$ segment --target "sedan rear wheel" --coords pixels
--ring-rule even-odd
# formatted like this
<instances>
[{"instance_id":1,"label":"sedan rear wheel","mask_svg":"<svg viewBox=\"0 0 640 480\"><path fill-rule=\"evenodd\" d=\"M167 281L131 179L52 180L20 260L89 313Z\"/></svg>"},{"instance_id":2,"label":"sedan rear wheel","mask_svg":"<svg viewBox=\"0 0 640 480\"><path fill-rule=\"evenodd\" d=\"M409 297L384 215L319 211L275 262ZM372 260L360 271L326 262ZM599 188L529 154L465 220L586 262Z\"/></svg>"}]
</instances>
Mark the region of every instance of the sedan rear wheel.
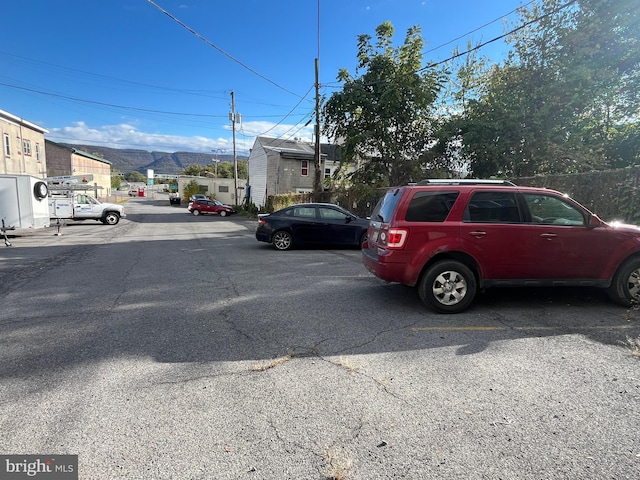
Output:
<instances>
[{"instance_id":1,"label":"sedan rear wheel","mask_svg":"<svg viewBox=\"0 0 640 480\"><path fill-rule=\"evenodd\" d=\"M451 260L446 260L437 263L430 267L422 277L418 286L419 295L424 304L441 313L458 313L466 309L472 302L476 292L476 280L474 274L467 266L460 262Z\"/></svg>"},{"instance_id":2,"label":"sedan rear wheel","mask_svg":"<svg viewBox=\"0 0 640 480\"><path fill-rule=\"evenodd\" d=\"M610 286L606 291L611 300L620 305L628 307L636 304L640 304L640 258L633 258L628 260L620 266L614 277Z\"/></svg>"},{"instance_id":3,"label":"sedan rear wheel","mask_svg":"<svg viewBox=\"0 0 640 480\"><path fill-rule=\"evenodd\" d=\"M293 244L293 240L291 235L285 231L278 231L273 235L272 242L275 248L279 250L287 250L291 248Z\"/></svg>"},{"instance_id":4,"label":"sedan rear wheel","mask_svg":"<svg viewBox=\"0 0 640 480\"><path fill-rule=\"evenodd\" d=\"M362 245L366 242L368 237L367 236L367 232L366 232L362 234L359 241L359 246L362 247Z\"/></svg>"}]
</instances>

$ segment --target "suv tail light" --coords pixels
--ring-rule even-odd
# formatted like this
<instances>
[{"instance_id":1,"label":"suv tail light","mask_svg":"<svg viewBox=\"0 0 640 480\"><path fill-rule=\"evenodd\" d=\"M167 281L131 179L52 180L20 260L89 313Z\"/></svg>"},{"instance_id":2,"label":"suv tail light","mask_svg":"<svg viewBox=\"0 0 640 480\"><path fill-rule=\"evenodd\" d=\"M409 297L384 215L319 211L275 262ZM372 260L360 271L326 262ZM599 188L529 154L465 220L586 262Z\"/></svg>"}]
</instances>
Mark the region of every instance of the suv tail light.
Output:
<instances>
[{"instance_id":1,"label":"suv tail light","mask_svg":"<svg viewBox=\"0 0 640 480\"><path fill-rule=\"evenodd\" d=\"M402 229L391 228L385 232L381 232L381 241L385 244L387 248L394 249L402 249L406 241L408 234L408 230Z\"/></svg>"}]
</instances>

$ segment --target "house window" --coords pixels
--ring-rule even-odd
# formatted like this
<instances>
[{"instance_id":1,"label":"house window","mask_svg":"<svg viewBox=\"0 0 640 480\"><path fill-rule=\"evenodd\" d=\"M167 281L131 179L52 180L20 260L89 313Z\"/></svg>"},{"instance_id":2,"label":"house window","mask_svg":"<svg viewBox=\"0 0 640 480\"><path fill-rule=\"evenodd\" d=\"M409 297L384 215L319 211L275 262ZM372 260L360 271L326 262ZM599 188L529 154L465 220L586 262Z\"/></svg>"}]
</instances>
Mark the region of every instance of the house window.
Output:
<instances>
[{"instance_id":1,"label":"house window","mask_svg":"<svg viewBox=\"0 0 640 480\"><path fill-rule=\"evenodd\" d=\"M3 142L4 148L4 153L7 157L11 156L10 139L9 134L4 134L4 138Z\"/></svg>"},{"instance_id":2,"label":"house window","mask_svg":"<svg viewBox=\"0 0 640 480\"><path fill-rule=\"evenodd\" d=\"M24 139L23 142L23 151L24 155L29 156L31 156L31 141L28 139Z\"/></svg>"},{"instance_id":3,"label":"house window","mask_svg":"<svg viewBox=\"0 0 640 480\"><path fill-rule=\"evenodd\" d=\"M326 179L331 177L331 169L329 168L325 168L324 173L324 178Z\"/></svg>"},{"instance_id":4,"label":"house window","mask_svg":"<svg viewBox=\"0 0 640 480\"><path fill-rule=\"evenodd\" d=\"M219 186L219 193L228 193L229 191L229 187L227 186L221 186L223 185Z\"/></svg>"},{"instance_id":5,"label":"house window","mask_svg":"<svg viewBox=\"0 0 640 480\"><path fill-rule=\"evenodd\" d=\"M306 160L302 160L301 165L301 175L304 176L308 176L308 161Z\"/></svg>"},{"instance_id":6,"label":"house window","mask_svg":"<svg viewBox=\"0 0 640 480\"><path fill-rule=\"evenodd\" d=\"M36 160L37 162L41 162L40 153L40 147L39 143L36 143L35 148Z\"/></svg>"}]
</instances>

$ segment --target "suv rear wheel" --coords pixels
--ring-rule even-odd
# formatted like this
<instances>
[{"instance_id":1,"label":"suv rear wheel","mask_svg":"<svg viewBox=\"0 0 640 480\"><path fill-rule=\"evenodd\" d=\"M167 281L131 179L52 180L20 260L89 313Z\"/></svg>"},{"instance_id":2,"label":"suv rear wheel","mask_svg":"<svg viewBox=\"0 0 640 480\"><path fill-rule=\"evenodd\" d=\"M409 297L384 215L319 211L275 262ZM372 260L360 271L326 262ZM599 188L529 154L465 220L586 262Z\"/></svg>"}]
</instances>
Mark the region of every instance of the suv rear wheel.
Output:
<instances>
[{"instance_id":1,"label":"suv rear wheel","mask_svg":"<svg viewBox=\"0 0 640 480\"><path fill-rule=\"evenodd\" d=\"M607 294L611 300L620 305L628 307L635 303L636 304L640 303L640 257L636 257L628 260L622 264L616 273L610 286L606 289Z\"/></svg>"},{"instance_id":2,"label":"suv rear wheel","mask_svg":"<svg viewBox=\"0 0 640 480\"><path fill-rule=\"evenodd\" d=\"M420 297L424 304L441 313L457 313L466 309L472 302L476 292L476 280L474 274L467 266L460 262L452 260L444 260L436 263L429 268L422 277L418 285L418 290Z\"/></svg>"}]
</instances>

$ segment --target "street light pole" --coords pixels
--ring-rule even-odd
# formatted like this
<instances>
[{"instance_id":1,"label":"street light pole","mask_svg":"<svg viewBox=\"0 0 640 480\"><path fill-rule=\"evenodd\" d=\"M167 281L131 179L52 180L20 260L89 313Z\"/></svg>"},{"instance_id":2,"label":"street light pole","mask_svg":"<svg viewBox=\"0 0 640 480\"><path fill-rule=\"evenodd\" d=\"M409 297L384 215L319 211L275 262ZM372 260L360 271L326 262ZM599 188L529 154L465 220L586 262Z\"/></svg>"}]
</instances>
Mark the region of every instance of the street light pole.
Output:
<instances>
[{"instance_id":1,"label":"street light pole","mask_svg":"<svg viewBox=\"0 0 640 480\"><path fill-rule=\"evenodd\" d=\"M214 174L217 179L218 177L217 172L217 168L220 161L218 158L218 154L220 154L224 153L224 150L222 149L215 149L211 151L215 154L214 165L215 170Z\"/></svg>"}]
</instances>

